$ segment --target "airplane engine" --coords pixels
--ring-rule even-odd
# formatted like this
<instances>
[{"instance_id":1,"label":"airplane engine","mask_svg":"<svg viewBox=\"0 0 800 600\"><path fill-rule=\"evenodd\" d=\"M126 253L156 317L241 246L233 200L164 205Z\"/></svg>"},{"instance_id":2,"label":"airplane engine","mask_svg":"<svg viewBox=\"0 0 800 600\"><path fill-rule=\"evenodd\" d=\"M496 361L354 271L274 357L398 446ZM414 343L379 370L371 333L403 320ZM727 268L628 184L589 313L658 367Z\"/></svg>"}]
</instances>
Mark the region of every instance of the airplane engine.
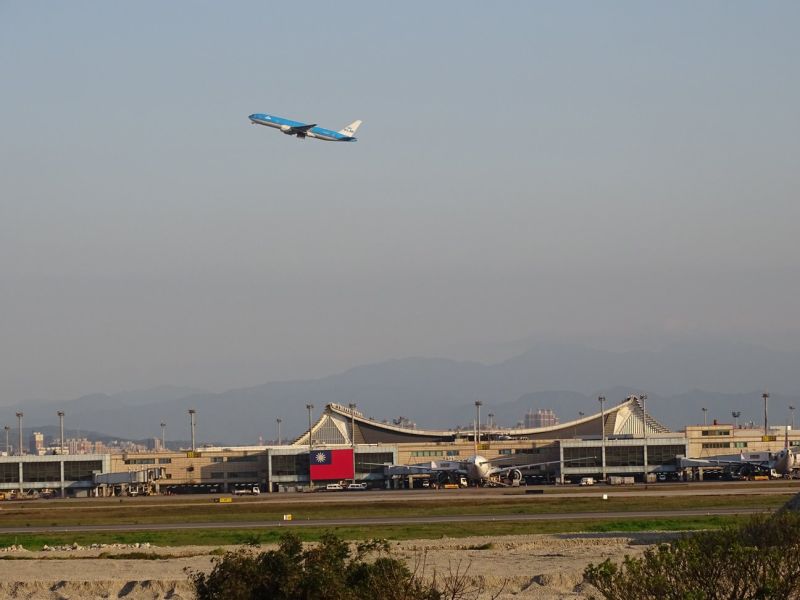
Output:
<instances>
[{"instance_id":1,"label":"airplane engine","mask_svg":"<svg viewBox=\"0 0 800 600\"><path fill-rule=\"evenodd\" d=\"M287 125L282 125L280 128L281 131L286 134L291 135L291 127Z\"/></svg>"},{"instance_id":2,"label":"airplane engine","mask_svg":"<svg viewBox=\"0 0 800 600\"><path fill-rule=\"evenodd\" d=\"M511 469L508 473L508 479L513 482L514 481L521 481L523 476L522 475L521 471L518 469Z\"/></svg>"}]
</instances>

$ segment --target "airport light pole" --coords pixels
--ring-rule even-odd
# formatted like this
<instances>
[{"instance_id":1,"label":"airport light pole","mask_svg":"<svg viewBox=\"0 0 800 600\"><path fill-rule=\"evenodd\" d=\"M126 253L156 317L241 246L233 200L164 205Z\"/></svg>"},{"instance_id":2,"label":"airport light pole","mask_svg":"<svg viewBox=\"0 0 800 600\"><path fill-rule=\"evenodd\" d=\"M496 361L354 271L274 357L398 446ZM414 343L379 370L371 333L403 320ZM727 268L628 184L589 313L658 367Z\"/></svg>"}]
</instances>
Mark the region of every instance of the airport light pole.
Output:
<instances>
[{"instance_id":1,"label":"airport light pole","mask_svg":"<svg viewBox=\"0 0 800 600\"><path fill-rule=\"evenodd\" d=\"M162 451L166 451L165 436L165 429L166 425L165 421L160 423L161 433L161 445Z\"/></svg>"},{"instance_id":2,"label":"airport light pole","mask_svg":"<svg viewBox=\"0 0 800 600\"><path fill-rule=\"evenodd\" d=\"M22 436L22 419L25 413L21 412L16 412L16 416L18 419L18 455L23 455Z\"/></svg>"},{"instance_id":3,"label":"airport light pole","mask_svg":"<svg viewBox=\"0 0 800 600\"><path fill-rule=\"evenodd\" d=\"M707 413L708 409L706 407L702 407L701 409L703 412L703 422L704 426L707 426Z\"/></svg>"},{"instance_id":4,"label":"airport light pole","mask_svg":"<svg viewBox=\"0 0 800 600\"><path fill-rule=\"evenodd\" d=\"M353 484L356 480L355 475L355 467L356 463L355 454L355 428L354 419L355 415L356 403L349 403L348 406L350 410L351 414L351 443L353 458Z\"/></svg>"},{"instance_id":5,"label":"airport light pole","mask_svg":"<svg viewBox=\"0 0 800 600\"><path fill-rule=\"evenodd\" d=\"M311 474L311 456L313 444L312 443L312 411L314 408L314 404L307 404L306 406L308 413L308 431L309 459L309 489L313 491L313 482Z\"/></svg>"},{"instance_id":6,"label":"airport light pole","mask_svg":"<svg viewBox=\"0 0 800 600\"><path fill-rule=\"evenodd\" d=\"M478 400L475 401L476 413L476 417L474 434L474 453L476 457L478 453L478 441L480 434L480 408L482 405L482 401Z\"/></svg>"},{"instance_id":7,"label":"airport light pole","mask_svg":"<svg viewBox=\"0 0 800 600\"><path fill-rule=\"evenodd\" d=\"M4 427L6 439L5 448L6 446L6 455L10 455L9 436L10 426L6 425Z\"/></svg>"},{"instance_id":8,"label":"airport light pole","mask_svg":"<svg viewBox=\"0 0 800 600\"><path fill-rule=\"evenodd\" d=\"M648 466L648 440L646 402L648 397L646 393L644 393L639 396L642 401L643 417L643 429L644 441L643 450L645 481L647 484L647 476L649 471Z\"/></svg>"},{"instance_id":9,"label":"airport light pole","mask_svg":"<svg viewBox=\"0 0 800 600\"><path fill-rule=\"evenodd\" d=\"M768 426L768 401L770 394L765 391L762 396L764 403L764 435L767 436L769 431Z\"/></svg>"},{"instance_id":10,"label":"airport light pole","mask_svg":"<svg viewBox=\"0 0 800 600\"><path fill-rule=\"evenodd\" d=\"M57 413L60 423L60 454L64 456L64 415L65 415L64 411L59 410Z\"/></svg>"},{"instance_id":11,"label":"airport light pole","mask_svg":"<svg viewBox=\"0 0 800 600\"><path fill-rule=\"evenodd\" d=\"M732 416L734 419L734 428L738 430L738 419L741 415L741 411L732 411Z\"/></svg>"},{"instance_id":12,"label":"airport light pole","mask_svg":"<svg viewBox=\"0 0 800 600\"><path fill-rule=\"evenodd\" d=\"M791 429L794 430L795 423L794 416L795 406L791 405L788 406L791 416Z\"/></svg>"},{"instance_id":13,"label":"airport light pole","mask_svg":"<svg viewBox=\"0 0 800 600\"><path fill-rule=\"evenodd\" d=\"M281 443L281 427L282 421L281 417L276 419L277 427L277 443L280 447Z\"/></svg>"},{"instance_id":14,"label":"airport light pole","mask_svg":"<svg viewBox=\"0 0 800 600\"><path fill-rule=\"evenodd\" d=\"M189 409L188 413L190 417L191 441L191 450L193 454L196 448L195 437L195 421L196 409Z\"/></svg>"},{"instance_id":15,"label":"airport light pole","mask_svg":"<svg viewBox=\"0 0 800 600\"><path fill-rule=\"evenodd\" d=\"M605 482L606 479L606 468L605 427L604 404L606 400L606 396L601 395L597 398L601 406L601 457L602 477Z\"/></svg>"},{"instance_id":16,"label":"airport light pole","mask_svg":"<svg viewBox=\"0 0 800 600\"><path fill-rule=\"evenodd\" d=\"M488 420L489 418L488 424L488 428L489 430L493 430L495 426L494 423L494 413L488 413Z\"/></svg>"}]
</instances>

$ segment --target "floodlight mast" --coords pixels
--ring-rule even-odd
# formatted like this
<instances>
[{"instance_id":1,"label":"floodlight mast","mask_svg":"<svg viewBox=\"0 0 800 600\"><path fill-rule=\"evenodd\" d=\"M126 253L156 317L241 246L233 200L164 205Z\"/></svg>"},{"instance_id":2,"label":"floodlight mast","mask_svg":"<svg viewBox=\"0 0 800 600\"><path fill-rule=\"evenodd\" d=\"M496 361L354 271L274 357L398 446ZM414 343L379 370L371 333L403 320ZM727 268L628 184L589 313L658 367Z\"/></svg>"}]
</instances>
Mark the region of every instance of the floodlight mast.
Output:
<instances>
[{"instance_id":1,"label":"floodlight mast","mask_svg":"<svg viewBox=\"0 0 800 600\"><path fill-rule=\"evenodd\" d=\"M311 455L313 446L312 443L312 411L314 408L314 404L307 404L306 406L308 413L308 433L309 455L309 489L313 491L313 481L311 473Z\"/></svg>"},{"instance_id":2,"label":"floodlight mast","mask_svg":"<svg viewBox=\"0 0 800 600\"><path fill-rule=\"evenodd\" d=\"M355 425L354 421L355 417L356 403L349 403L349 407L351 414L351 444L353 459L353 477L352 482L355 483L356 482L355 473L356 457L355 459Z\"/></svg>"},{"instance_id":3,"label":"floodlight mast","mask_svg":"<svg viewBox=\"0 0 800 600\"><path fill-rule=\"evenodd\" d=\"M191 439L191 451L194 453L196 449L195 436L195 421L196 409L189 409L188 413L190 417Z\"/></svg>"},{"instance_id":4,"label":"floodlight mast","mask_svg":"<svg viewBox=\"0 0 800 600\"><path fill-rule=\"evenodd\" d=\"M57 413L60 423L60 454L63 455L65 454L64 449L64 418L65 414L64 411L59 410Z\"/></svg>"},{"instance_id":5,"label":"floodlight mast","mask_svg":"<svg viewBox=\"0 0 800 600\"><path fill-rule=\"evenodd\" d=\"M647 476L649 472L648 465L648 439L646 401L648 397L646 393L644 393L639 396L642 401L643 417L643 426L644 446L643 444L644 471L645 483L647 483Z\"/></svg>"},{"instance_id":6,"label":"floodlight mast","mask_svg":"<svg viewBox=\"0 0 800 600\"><path fill-rule=\"evenodd\" d=\"M15 413L18 420L18 448L17 455L23 455L22 427L22 420L24 413L20 411ZM20 481L20 486L22 483Z\"/></svg>"},{"instance_id":7,"label":"floodlight mast","mask_svg":"<svg viewBox=\"0 0 800 600\"><path fill-rule=\"evenodd\" d=\"M605 482L606 479L606 449L605 424L604 405L606 401L606 397L602 395L598 397L601 407L601 443L602 473L602 477Z\"/></svg>"},{"instance_id":8,"label":"floodlight mast","mask_svg":"<svg viewBox=\"0 0 800 600\"><path fill-rule=\"evenodd\" d=\"M480 436L480 408L482 405L482 401L479 400L475 401L476 413L476 417L474 435L474 455L477 456L478 452L478 440Z\"/></svg>"}]
</instances>

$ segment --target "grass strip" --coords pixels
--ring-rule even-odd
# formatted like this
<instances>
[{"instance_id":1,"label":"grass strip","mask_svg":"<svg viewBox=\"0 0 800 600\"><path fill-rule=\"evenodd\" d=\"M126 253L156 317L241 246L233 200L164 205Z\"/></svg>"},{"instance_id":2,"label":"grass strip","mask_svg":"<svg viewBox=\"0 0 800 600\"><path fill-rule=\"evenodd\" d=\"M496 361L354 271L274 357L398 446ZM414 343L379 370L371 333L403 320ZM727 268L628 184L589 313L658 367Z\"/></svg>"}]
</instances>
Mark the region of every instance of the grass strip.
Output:
<instances>
[{"instance_id":1,"label":"grass strip","mask_svg":"<svg viewBox=\"0 0 800 600\"><path fill-rule=\"evenodd\" d=\"M651 531L688 531L719 528L727 524L741 522L746 516L699 516L679 518L627 519L617 516L613 518L577 521L517 522L456 523L441 524L323 527L298 527L291 530L305 541L318 541L325 531L334 531L342 538L349 540L380 538L396 541L411 539L429 539L536 534L603 533L619 532L623 534ZM27 550L40 550L44 544L55 546L76 543L80 545L149 543L156 546L207 546L250 545L275 543L288 528L277 526L259 530L247 529L209 529L148 532L99 532L56 534L0 535L0 548L15 544L24 546Z\"/></svg>"}]
</instances>

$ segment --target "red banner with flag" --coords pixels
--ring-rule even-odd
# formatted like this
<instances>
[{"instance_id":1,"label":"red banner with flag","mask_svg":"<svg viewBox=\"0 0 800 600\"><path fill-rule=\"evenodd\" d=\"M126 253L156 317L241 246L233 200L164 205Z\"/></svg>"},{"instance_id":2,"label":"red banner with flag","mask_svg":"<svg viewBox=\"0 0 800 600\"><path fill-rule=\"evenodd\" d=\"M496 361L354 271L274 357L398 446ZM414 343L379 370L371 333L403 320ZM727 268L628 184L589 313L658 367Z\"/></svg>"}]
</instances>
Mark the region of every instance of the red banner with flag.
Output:
<instances>
[{"instance_id":1,"label":"red banner with flag","mask_svg":"<svg viewBox=\"0 0 800 600\"><path fill-rule=\"evenodd\" d=\"M309 456L310 462L310 472L312 480L329 480L350 479L354 478L353 449L338 449L336 450L316 450L311 452Z\"/></svg>"}]
</instances>

